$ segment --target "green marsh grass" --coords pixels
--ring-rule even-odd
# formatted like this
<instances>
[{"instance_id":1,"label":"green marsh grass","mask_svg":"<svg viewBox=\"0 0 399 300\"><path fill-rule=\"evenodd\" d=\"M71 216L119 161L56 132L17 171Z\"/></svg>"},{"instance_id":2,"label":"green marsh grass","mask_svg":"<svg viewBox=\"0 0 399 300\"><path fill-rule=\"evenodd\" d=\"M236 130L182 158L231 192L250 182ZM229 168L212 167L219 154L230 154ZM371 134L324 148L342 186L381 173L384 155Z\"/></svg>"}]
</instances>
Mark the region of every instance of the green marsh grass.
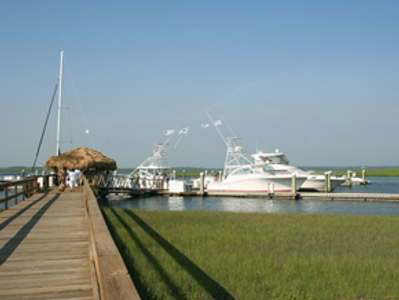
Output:
<instances>
[{"instance_id":1,"label":"green marsh grass","mask_svg":"<svg viewBox=\"0 0 399 300\"><path fill-rule=\"evenodd\" d=\"M211 212L193 212L125 210L104 207L103 211L106 221L142 299L326 299L399 299L399 257L397 233L399 217L391 216L315 215Z\"/></svg>"}]
</instances>

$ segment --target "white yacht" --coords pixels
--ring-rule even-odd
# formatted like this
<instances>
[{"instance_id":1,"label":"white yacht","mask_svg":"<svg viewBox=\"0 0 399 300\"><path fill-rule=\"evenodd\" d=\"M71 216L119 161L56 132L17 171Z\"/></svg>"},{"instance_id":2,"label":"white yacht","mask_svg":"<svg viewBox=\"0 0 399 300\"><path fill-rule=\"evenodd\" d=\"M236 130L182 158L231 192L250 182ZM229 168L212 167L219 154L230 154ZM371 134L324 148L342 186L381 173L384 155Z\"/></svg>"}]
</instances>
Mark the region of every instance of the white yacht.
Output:
<instances>
[{"instance_id":1,"label":"white yacht","mask_svg":"<svg viewBox=\"0 0 399 300\"><path fill-rule=\"evenodd\" d=\"M291 174L295 173L308 178L300 188L300 190L310 190L325 191L325 175L313 175L296 167L290 165L288 160L284 154L277 149L275 153L266 153L259 151L255 154L252 155L253 160L255 165L265 166L265 168L274 170L278 174L284 172ZM332 190L346 181L346 177L341 177L331 176L331 190Z\"/></svg>"},{"instance_id":2,"label":"white yacht","mask_svg":"<svg viewBox=\"0 0 399 300\"><path fill-rule=\"evenodd\" d=\"M207 186L207 192L216 191L245 192L291 192L292 190L293 173L286 170L276 170L268 165L266 164L255 164L249 155L244 150L240 143L241 138L236 137L226 139L227 152L222 179L221 181L209 182ZM296 184L295 188L297 191L308 178L308 176L298 173L296 176Z\"/></svg>"}]
</instances>

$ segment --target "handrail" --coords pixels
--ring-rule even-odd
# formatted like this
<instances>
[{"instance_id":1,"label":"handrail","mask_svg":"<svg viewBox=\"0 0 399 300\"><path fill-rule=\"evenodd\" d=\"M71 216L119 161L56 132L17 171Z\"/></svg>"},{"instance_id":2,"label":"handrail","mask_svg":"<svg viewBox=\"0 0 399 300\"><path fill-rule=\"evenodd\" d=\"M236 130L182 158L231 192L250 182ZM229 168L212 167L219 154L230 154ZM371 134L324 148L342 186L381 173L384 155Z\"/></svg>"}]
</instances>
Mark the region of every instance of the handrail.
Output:
<instances>
[{"instance_id":1,"label":"handrail","mask_svg":"<svg viewBox=\"0 0 399 300\"><path fill-rule=\"evenodd\" d=\"M154 178L156 179L148 178L144 178L132 177L128 175L116 175L111 174L107 175L100 175L95 182L96 186L99 187L125 188L131 189L142 190L147 190L152 189L157 190L161 190L166 188L167 183L166 179Z\"/></svg>"},{"instance_id":2,"label":"handrail","mask_svg":"<svg viewBox=\"0 0 399 300\"><path fill-rule=\"evenodd\" d=\"M110 234L99 207L93 192L85 177L83 178L83 191L86 201L87 217L90 229L90 237L92 248L94 268L96 273L101 300L113 299L124 300L140 300L140 297L135 287L123 261L117 248Z\"/></svg>"},{"instance_id":3,"label":"handrail","mask_svg":"<svg viewBox=\"0 0 399 300\"><path fill-rule=\"evenodd\" d=\"M5 203L4 210L9 208L8 202L14 199L15 205L17 204L17 198L21 196L23 201L38 192L41 188L39 184L39 178L43 178L43 188L49 187L49 178L56 175L52 174L45 175L37 175L28 177L24 179L0 183L0 190L4 190L5 194L4 198L0 199L0 204ZM11 195L9 195L9 191L14 189L14 193ZM21 188L23 191L18 192Z\"/></svg>"}]
</instances>

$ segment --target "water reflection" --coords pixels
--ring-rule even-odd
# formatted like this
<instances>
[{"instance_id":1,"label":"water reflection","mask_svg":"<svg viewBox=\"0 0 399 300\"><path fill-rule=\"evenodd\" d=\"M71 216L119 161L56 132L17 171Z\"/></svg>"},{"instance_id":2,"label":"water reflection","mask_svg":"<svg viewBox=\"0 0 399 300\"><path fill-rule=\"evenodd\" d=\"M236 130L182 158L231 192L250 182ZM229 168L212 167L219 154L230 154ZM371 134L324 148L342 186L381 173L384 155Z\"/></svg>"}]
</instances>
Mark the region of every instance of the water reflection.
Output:
<instances>
[{"instance_id":1,"label":"water reflection","mask_svg":"<svg viewBox=\"0 0 399 300\"><path fill-rule=\"evenodd\" d=\"M109 201L108 205L112 207L117 207L130 209L153 210L167 210L188 211L192 210L215 211L240 212L253 212L276 213L284 214L287 213L310 214L348 214L371 215L399 215L399 203L352 202L334 201L293 200L276 200L270 199L248 198L222 197L170 197L156 196L139 199L132 199L121 201Z\"/></svg>"}]
</instances>

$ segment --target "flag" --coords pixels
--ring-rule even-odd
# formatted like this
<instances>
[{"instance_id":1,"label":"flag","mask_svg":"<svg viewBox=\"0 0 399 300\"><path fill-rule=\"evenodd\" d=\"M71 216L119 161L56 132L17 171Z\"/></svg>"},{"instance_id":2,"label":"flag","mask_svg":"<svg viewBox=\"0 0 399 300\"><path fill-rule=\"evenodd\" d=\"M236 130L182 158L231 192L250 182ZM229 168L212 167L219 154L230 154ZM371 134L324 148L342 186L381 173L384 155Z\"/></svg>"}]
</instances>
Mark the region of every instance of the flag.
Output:
<instances>
[{"instance_id":1,"label":"flag","mask_svg":"<svg viewBox=\"0 0 399 300\"><path fill-rule=\"evenodd\" d=\"M217 126L221 125L222 123L222 121L220 120L216 120L218 121L215 121L214 125Z\"/></svg>"},{"instance_id":2,"label":"flag","mask_svg":"<svg viewBox=\"0 0 399 300\"><path fill-rule=\"evenodd\" d=\"M201 128L205 128L209 127L209 124L208 123L204 123L200 125L203 127Z\"/></svg>"},{"instance_id":3,"label":"flag","mask_svg":"<svg viewBox=\"0 0 399 300\"><path fill-rule=\"evenodd\" d=\"M181 134L187 134L188 130L188 127L180 130L179 130L178 134L180 135Z\"/></svg>"},{"instance_id":4,"label":"flag","mask_svg":"<svg viewBox=\"0 0 399 300\"><path fill-rule=\"evenodd\" d=\"M166 130L162 133L166 136L170 135L174 133L174 130Z\"/></svg>"}]
</instances>

